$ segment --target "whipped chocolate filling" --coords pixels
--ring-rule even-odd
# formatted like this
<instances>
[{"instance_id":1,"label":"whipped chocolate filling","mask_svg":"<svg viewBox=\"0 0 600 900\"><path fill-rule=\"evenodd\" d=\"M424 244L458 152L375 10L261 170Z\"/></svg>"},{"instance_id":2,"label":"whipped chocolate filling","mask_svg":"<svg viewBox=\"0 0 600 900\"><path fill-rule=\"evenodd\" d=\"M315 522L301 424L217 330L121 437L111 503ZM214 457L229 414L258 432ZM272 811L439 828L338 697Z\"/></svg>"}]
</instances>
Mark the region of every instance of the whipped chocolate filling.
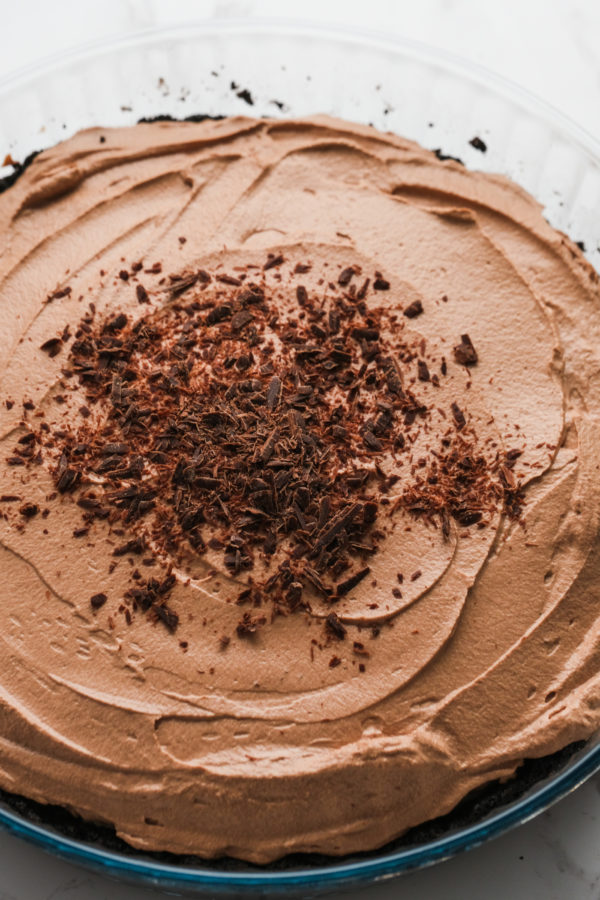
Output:
<instances>
[{"instance_id":1,"label":"whipped chocolate filling","mask_svg":"<svg viewBox=\"0 0 600 900\"><path fill-rule=\"evenodd\" d=\"M110 823L133 847L267 862L293 850L341 854L374 847L451 808L476 785L511 775L525 757L546 755L598 728L597 473L600 308L598 278L574 244L547 224L534 200L505 178L475 173L389 134L324 117L280 123L241 118L216 122L146 124L123 130L89 130L40 155L0 200L0 441L0 556L4 581L0 611L0 787Z\"/></svg>"}]
</instances>

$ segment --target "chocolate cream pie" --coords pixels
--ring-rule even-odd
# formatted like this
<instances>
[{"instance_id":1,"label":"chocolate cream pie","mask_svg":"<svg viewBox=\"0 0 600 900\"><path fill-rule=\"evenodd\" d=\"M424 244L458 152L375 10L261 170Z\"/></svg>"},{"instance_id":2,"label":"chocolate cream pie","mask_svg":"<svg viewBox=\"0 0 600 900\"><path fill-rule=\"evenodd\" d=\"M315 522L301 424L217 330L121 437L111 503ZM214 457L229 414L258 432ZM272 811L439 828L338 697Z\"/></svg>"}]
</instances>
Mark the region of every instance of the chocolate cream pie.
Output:
<instances>
[{"instance_id":1,"label":"chocolate cream pie","mask_svg":"<svg viewBox=\"0 0 600 900\"><path fill-rule=\"evenodd\" d=\"M574 244L547 224L536 201L506 178L473 172L393 135L326 117L280 121L239 118L197 123L157 122L116 130L90 129L41 154L0 198L0 569L0 788L108 824L134 848L213 857L228 855L263 864L297 850L340 855L378 847L414 826L450 811L471 789L512 775L524 759L546 756L595 733L600 722L599 611L600 292L597 275Z\"/></svg>"}]
</instances>

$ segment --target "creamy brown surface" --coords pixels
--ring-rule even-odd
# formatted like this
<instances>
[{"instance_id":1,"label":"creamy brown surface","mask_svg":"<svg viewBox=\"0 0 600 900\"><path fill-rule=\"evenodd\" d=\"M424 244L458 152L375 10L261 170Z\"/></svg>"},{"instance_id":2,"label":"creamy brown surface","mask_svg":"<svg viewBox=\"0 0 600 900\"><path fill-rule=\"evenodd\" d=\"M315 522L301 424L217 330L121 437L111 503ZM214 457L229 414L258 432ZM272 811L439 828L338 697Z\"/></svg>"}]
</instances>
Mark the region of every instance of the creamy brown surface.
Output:
<instances>
[{"instance_id":1,"label":"creamy brown surface","mask_svg":"<svg viewBox=\"0 0 600 900\"><path fill-rule=\"evenodd\" d=\"M264 863L290 851L350 852L379 846L408 828L448 811L473 787L511 774L525 757L545 755L594 732L600 721L599 577L600 313L598 278L571 242L546 224L535 201L504 178L470 172L395 136L318 116L303 121L265 122L242 118L197 124L159 123L120 130L89 130L42 154L0 201L0 493L50 509L24 523L15 501L0 501L0 787L114 824L119 834L136 847L213 856L225 853ZM313 263L301 282L317 293L348 264L383 273L392 287L376 301L403 307L420 297L425 312L409 325L449 361L449 388L486 439L523 450L515 468L526 496L521 523L495 513L483 529L453 529L450 542L422 523L390 535L372 562L372 574L339 605L349 638L333 648L343 662L330 668L331 647L310 657L310 637L321 627L319 615L280 617L254 639L219 646L219 635L234 632L240 610L225 601L240 590L227 573L208 576L218 557L190 559L172 596L181 620L176 637L141 616L129 627L122 617L108 618L130 574L126 558L108 575L115 540L101 521L81 540L71 536L82 520L72 496L56 496L48 460L34 470L5 463L18 439L44 415L53 425L77 416L61 374L67 351L51 359L39 346L79 320L92 299L100 316L124 309L132 318L150 312L136 302L135 279L119 280L118 272L136 260L163 261L163 273L203 267L213 271L264 262L268 252L283 253L287 263L266 275L284 296L294 296L296 261ZM469 372L452 361L452 348L464 332L470 334L480 359ZM154 309L162 303L161 275L140 274ZM393 599L396 572L420 568L424 575ZM371 652L362 673L350 649L360 639ZM88 601L99 590L110 599L96 615ZM48 295L69 285L71 293L45 303ZM370 637L374 620L382 624L379 636Z\"/></svg>"}]
</instances>

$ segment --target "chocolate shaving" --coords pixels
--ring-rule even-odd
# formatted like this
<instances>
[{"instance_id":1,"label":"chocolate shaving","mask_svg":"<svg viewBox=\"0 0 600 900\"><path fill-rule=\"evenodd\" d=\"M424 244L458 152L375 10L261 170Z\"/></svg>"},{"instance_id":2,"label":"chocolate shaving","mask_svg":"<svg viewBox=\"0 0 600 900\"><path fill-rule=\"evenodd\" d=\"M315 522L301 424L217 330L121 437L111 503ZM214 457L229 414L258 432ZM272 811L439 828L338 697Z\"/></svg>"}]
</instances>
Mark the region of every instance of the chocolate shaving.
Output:
<instances>
[{"instance_id":1,"label":"chocolate shaving","mask_svg":"<svg viewBox=\"0 0 600 900\"><path fill-rule=\"evenodd\" d=\"M199 273L194 273L186 276L177 276L170 286L169 291L171 299L174 299L180 296L196 284L199 278Z\"/></svg>"},{"instance_id":2,"label":"chocolate shaving","mask_svg":"<svg viewBox=\"0 0 600 900\"><path fill-rule=\"evenodd\" d=\"M232 330L238 332L240 331L253 320L253 315L248 310L244 309L234 315L231 320L231 326Z\"/></svg>"},{"instance_id":3,"label":"chocolate shaving","mask_svg":"<svg viewBox=\"0 0 600 900\"><path fill-rule=\"evenodd\" d=\"M141 554L146 548L145 540L141 537L136 537L115 548L112 555L115 556L123 556L129 554Z\"/></svg>"},{"instance_id":4,"label":"chocolate shaving","mask_svg":"<svg viewBox=\"0 0 600 900\"><path fill-rule=\"evenodd\" d=\"M163 604L154 603L151 608L157 616L166 626L170 632L174 632L178 626L179 620L178 614L165 605Z\"/></svg>"},{"instance_id":5,"label":"chocolate shaving","mask_svg":"<svg viewBox=\"0 0 600 900\"><path fill-rule=\"evenodd\" d=\"M59 493L67 493L73 490L80 481L81 473L74 469L69 467L66 463L66 458L63 453L57 470L56 485Z\"/></svg>"},{"instance_id":6,"label":"chocolate shaving","mask_svg":"<svg viewBox=\"0 0 600 900\"><path fill-rule=\"evenodd\" d=\"M278 403L281 390L281 381L277 376L273 376L269 385L267 392L267 398L266 403L267 407L271 412L275 409Z\"/></svg>"},{"instance_id":7,"label":"chocolate shaving","mask_svg":"<svg viewBox=\"0 0 600 900\"><path fill-rule=\"evenodd\" d=\"M103 331L115 333L120 332L128 324L128 318L124 313L120 313L105 323L103 327Z\"/></svg>"},{"instance_id":8,"label":"chocolate shaving","mask_svg":"<svg viewBox=\"0 0 600 900\"><path fill-rule=\"evenodd\" d=\"M373 289L377 291L387 291L390 287L390 282L383 278L383 276L378 271L375 278L373 282Z\"/></svg>"},{"instance_id":9,"label":"chocolate shaving","mask_svg":"<svg viewBox=\"0 0 600 900\"><path fill-rule=\"evenodd\" d=\"M226 285L239 286L242 284L241 279L226 273L216 275L216 280Z\"/></svg>"},{"instance_id":10,"label":"chocolate shaving","mask_svg":"<svg viewBox=\"0 0 600 900\"><path fill-rule=\"evenodd\" d=\"M341 510L334 518L327 528L321 531L315 543L315 549L318 550L325 548L340 534L340 532L350 526L353 520L358 513L361 507L361 503L354 503Z\"/></svg>"},{"instance_id":11,"label":"chocolate shaving","mask_svg":"<svg viewBox=\"0 0 600 900\"><path fill-rule=\"evenodd\" d=\"M37 504L29 502L22 505L19 509L20 514L24 517L28 519L32 518L39 512L39 508Z\"/></svg>"},{"instance_id":12,"label":"chocolate shaving","mask_svg":"<svg viewBox=\"0 0 600 900\"><path fill-rule=\"evenodd\" d=\"M308 302L308 296L306 288L302 285L298 285L296 289L296 295L298 303L302 307L306 306Z\"/></svg>"},{"instance_id":13,"label":"chocolate shaving","mask_svg":"<svg viewBox=\"0 0 600 900\"><path fill-rule=\"evenodd\" d=\"M458 509L453 513L454 517L461 526L468 527L480 521L482 517L482 513L479 511L467 509Z\"/></svg>"},{"instance_id":14,"label":"chocolate shaving","mask_svg":"<svg viewBox=\"0 0 600 900\"><path fill-rule=\"evenodd\" d=\"M458 430L462 430L466 423L466 419L463 412L457 404L456 402L452 402L451 407L452 414L457 428Z\"/></svg>"},{"instance_id":15,"label":"chocolate shaving","mask_svg":"<svg viewBox=\"0 0 600 900\"><path fill-rule=\"evenodd\" d=\"M71 294L72 290L70 286L64 287L66 288L59 289L52 293L48 295L45 301L47 304L57 299L61 299Z\"/></svg>"},{"instance_id":16,"label":"chocolate shaving","mask_svg":"<svg viewBox=\"0 0 600 900\"><path fill-rule=\"evenodd\" d=\"M302 605L302 599L303 585L299 582L292 582L289 586L286 593L286 601L289 609L293 611Z\"/></svg>"},{"instance_id":17,"label":"chocolate shaving","mask_svg":"<svg viewBox=\"0 0 600 900\"><path fill-rule=\"evenodd\" d=\"M346 627L344 626L335 612L330 612L326 618L325 622L326 630L333 636L340 640L344 639L347 633Z\"/></svg>"},{"instance_id":18,"label":"chocolate shaving","mask_svg":"<svg viewBox=\"0 0 600 900\"><path fill-rule=\"evenodd\" d=\"M371 571L369 567L364 567L343 581L336 584L335 591L336 596L340 597L345 595L355 588Z\"/></svg>"},{"instance_id":19,"label":"chocolate shaving","mask_svg":"<svg viewBox=\"0 0 600 900\"><path fill-rule=\"evenodd\" d=\"M242 618L236 627L236 632L240 638L249 637L255 634L259 628L263 626L267 621L264 615L253 615L249 612L245 612Z\"/></svg>"},{"instance_id":20,"label":"chocolate shaving","mask_svg":"<svg viewBox=\"0 0 600 900\"><path fill-rule=\"evenodd\" d=\"M97 593L92 595L90 599L90 604L93 610L97 610L101 608L107 601L107 595L104 593Z\"/></svg>"},{"instance_id":21,"label":"chocolate shaving","mask_svg":"<svg viewBox=\"0 0 600 900\"><path fill-rule=\"evenodd\" d=\"M62 349L63 343L62 338L57 337L46 340L39 348L44 352L51 358L52 358L58 355Z\"/></svg>"},{"instance_id":22,"label":"chocolate shaving","mask_svg":"<svg viewBox=\"0 0 600 900\"><path fill-rule=\"evenodd\" d=\"M269 254L268 258L263 266L263 270L268 270L274 267L281 265L284 261L284 257L280 254L275 255Z\"/></svg>"},{"instance_id":23,"label":"chocolate shaving","mask_svg":"<svg viewBox=\"0 0 600 900\"><path fill-rule=\"evenodd\" d=\"M421 300L417 299L410 304L404 309L403 314L406 317L411 319L417 317L423 313L423 308Z\"/></svg>"},{"instance_id":24,"label":"chocolate shaving","mask_svg":"<svg viewBox=\"0 0 600 900\"><path fill-rule=\"evenodd\" d=\"M371 450L379 452L383 449L383 445L381 441L369 430L365 430L363 436L363 440L366 447Z\"/></svg>"},{"instance_id":25,"label":"chocolate shaving","mask_svg":"<svg viewBox=\"0 0 600 900\"><path fill-rule=\"evenodd\" d=\"M461 343L454 347L454 356L457 363L466 366L473 366L477 364L478 360L478 356L476 351L468 334L463 334L461 337Z\"/></svg>"},{"instance_id":26,"label":"chocolate shaving","mask_svg":"<svg viewBox=\"0 0 600 900\"><path fill-rule=\"evenodd\" d=\"M430 381L430 373L427 365L425 361L419 359L417 365L418 363L418 379L423 382L427 382Z\"/></svg>"},{"instance_id":27,"label":"chocolate shaving","mask_svg":"<svg viewBox=\"0 0 600 900\"><path fill-rule=\"evenodd\" d=\"M345 286L349 284L351 280L355 273L354 267L350 266L342 270L338 278L338 282L341 286Z\"/></svg>"}]
</instances>

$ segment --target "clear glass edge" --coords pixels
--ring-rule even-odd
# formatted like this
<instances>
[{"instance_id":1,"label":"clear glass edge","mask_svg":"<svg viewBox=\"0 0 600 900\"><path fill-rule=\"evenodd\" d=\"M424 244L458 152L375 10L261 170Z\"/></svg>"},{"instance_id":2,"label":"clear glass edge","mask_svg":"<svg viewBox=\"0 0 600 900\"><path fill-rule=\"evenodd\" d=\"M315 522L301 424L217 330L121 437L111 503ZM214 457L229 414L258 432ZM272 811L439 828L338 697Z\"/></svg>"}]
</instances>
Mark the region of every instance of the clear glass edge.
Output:
<instances>
[{"instance_id":1,"label":"clear glass edge","mask_svg":"<svg viewBox=\"0 0 600 900\"><path fill-rule=\"evenodd\" d=\"M190 36L194 32L205 34L215 33L250 34L262 33L298 36L304 34L315 38L339 40L392 50L402 50L405 54L437 64L442 63L447 67L465 74L499 93L507 95L522 107L533 108L537 116L542 115L569 133L569 137L597 162L600 160L600 142L580 124L540 97L492 70L441 48L436 48L419 41L399 36L391 36L374 29L359 29L351 26L315 23L303 19L256 17L251 19L237 18L194 20L165 28L151 27L133 32L124 36L114 36L84 43L65 51L49 55L42 60L20 68L0 80L0 94L13 90L45 74L80 60L88 60L116 50Z\"/></svg>"},{"instance_id":2,"label":"clear glass edge","mask_svg":"<svg viewBox=\"0 0 600 900\"><path fill-rule=\"evenodd\" d=\"M348 863L332 861L331 865L300 868L282 872L228 872L134 858L77 841L30 822L11 810L0 807L0 825L14 835L72 862L95 867L110 874L183 886L236 888L329 886L372 881L436 863L477 846L517 825L523 824L563 798L600 770L600 748L599 744L588 749L574 762L567 763L564 770L521 799L500 810L482 822L418 846ZM376 30L310 22L302 19L256 17L252 19L238 18L195 20L168 27L151 27L122 36L113 36L79 45L18 69L0 80L0 96L79 60L85 61L132 46L141 46L190 36L191 31L206 35L212 33L288 35L337 40L402 52L406 55L451 69L508 98L558 127L596 162L600 162L600 142L582 126L546 101L493 71L445 50L399 36L392 37Z\"/></svg>"}]
</instances>

